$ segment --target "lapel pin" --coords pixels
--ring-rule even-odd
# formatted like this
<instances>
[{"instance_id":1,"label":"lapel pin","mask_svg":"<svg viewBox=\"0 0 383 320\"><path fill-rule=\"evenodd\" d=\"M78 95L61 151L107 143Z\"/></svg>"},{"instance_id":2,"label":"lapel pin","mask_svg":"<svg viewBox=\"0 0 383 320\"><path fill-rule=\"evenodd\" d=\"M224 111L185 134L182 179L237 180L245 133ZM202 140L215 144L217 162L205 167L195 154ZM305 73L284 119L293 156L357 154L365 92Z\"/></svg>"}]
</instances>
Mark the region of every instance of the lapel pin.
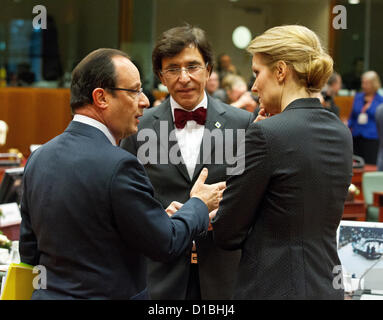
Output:
<instances>
[{"instance_id":1,"label":"lapel pin","mask_svg":"<svg viewBox=\"0 0 383 320\"><path fill-rule=\"evenodd\" d=\"M217 121L215 124L215 126L216 128L220 128L221 126L221 124Z\"/></svg>"}]
</instances>

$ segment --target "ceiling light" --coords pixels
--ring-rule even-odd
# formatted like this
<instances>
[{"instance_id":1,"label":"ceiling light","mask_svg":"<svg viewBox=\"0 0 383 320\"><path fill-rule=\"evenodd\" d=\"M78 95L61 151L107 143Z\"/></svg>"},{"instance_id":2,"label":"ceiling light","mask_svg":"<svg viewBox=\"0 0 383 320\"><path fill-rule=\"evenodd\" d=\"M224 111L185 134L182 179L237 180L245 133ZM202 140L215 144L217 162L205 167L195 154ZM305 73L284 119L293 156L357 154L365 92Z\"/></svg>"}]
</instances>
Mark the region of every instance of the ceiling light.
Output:
<instances>
[{"instance_id":1,"label":"ceiling light","mask_svg":"<svg viewBox=\"0 0 383 320\"><path fill-rule=\"evenodd\" d=\"M250 30L246 27L242 26L238 26L234 31L232 35L232 39L234 44L237 48L243 49L246 48L252 39L252 36Z\"/></svg>"}]
</instances>

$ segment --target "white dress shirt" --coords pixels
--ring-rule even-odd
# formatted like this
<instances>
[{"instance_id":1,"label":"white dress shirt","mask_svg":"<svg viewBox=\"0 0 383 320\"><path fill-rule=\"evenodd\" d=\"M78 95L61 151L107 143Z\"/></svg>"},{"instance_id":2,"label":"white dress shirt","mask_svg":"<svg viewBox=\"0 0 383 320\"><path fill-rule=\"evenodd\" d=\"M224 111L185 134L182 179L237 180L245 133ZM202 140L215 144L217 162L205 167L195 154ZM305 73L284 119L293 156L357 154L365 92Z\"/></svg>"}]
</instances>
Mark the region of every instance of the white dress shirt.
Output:
<instances>
[{"instance_id":1,"label":"white dress shirt","mask_svg":"<svg viewBox=\"0 0 383 320\"><path fill-rule=\"evenodd\" d=\"M175 128L175 133L181 153L183 159L189 175L190 179L192 180L195 168L199 154L205 126L197 124L197 122L193 120L189 120L183 129L179 129ZM186 111L190 111L183 108L170 96L170 103L172 111L173 120L174 122L174 109L182 109ZM204 97L200 103L191 111L193 111L201 107L207 109L207 96L204 91Z\"/></svg>"},{"instance_id":2,"label":"white dress shirt","mask_svg":"<svg viewBox=\"0 0 383 320\"><path fill-rule=\"evenodd\" d=\"M103 132L110 142L115 146L117 146L115 138L113 136L109 130L105 125L98 121L94 119L83 115L75 114L72 121L75 121L83 123L89 125L98 129Z\"/></svg>"}]
</instances>

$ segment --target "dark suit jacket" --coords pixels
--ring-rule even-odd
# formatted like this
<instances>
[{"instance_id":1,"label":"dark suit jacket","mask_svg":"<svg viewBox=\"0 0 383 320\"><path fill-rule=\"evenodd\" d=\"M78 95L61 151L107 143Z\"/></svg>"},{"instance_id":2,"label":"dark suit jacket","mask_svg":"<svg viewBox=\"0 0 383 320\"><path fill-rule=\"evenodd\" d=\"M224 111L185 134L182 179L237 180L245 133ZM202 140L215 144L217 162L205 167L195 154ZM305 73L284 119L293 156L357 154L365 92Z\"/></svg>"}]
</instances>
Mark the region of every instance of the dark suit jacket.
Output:
<instances>
[{"instance_id":1,"label":"dark suit jacket","mask_svg":"<svg viewBox=\"0 0 383 320\"><path fill-rule=\"evenodd\" d=\"M322 106L318 99L297 99L287 106L283 112L274 116L251 125L246 134L245 171L243 175L230 177L216 217L213 221L214 241L224 249L235 249L242 248L242 257L239 269L234 298L241 299L343 299L343 290L334 290L333 281L338 274L333 274L333 268L341 263L337 255L336 232L342 216L344 203L352 174L352 139L348 128L331 112Z\"/></svg>"},{"instance_id":2,"label":"dark suit jacket","mask_svg":"<svg viewBox=\"0 0 383 320\"><path fill-rule=\"evenodd\" d=\"M176 165L168 159L169 151L178 146L175 136L168 141L170 133L174 128L169 99L157 107L145 111L144 116L140 119L139 134L145 133L143 129L153 129L157 137L165 137L155 142L157 160L144 164L148 175L154 187L155 197L166 207L174 200L183 203L189 199L190 190L200 173L203 167L207 167L209 171L206 183L210 184L227 180L228 164L224 155L221 162L215 158L224 148L226 142L227 155L232 152L236 153L237 129L242 129L243 133L252 121L254 116L250 113L224 104L214 98L208 97L207 118L205 129L213 130L215 129L222 133L223 141L212 139L211 147L207 147L203 153L203 142L201 143L200 160L195 169L193 178L191 181L184 163ZM200 283L202 299L229 299L233 292L235 277L240 257L240 251L229 252L216 247L212 239L212 235L210 231L203 237L196 239ZM190 269L191 242L189 247L179 259L173 262L164 264L160 263L150 262L148 266L148 285L150 294L153 299L185 299ZM122 142L122 146L134 154L147 142L137 140L137 134ZM228 134L234 133L234 143L229 143L229 139L225 139L225 129ZM161 123L167 126L164 136L161 131ZM208 141L206 131L202 141ZM168 164L163 164L164 157L168 160Z\"/></svg>"},{"instance_id":3,"label":"dark suit jacket","mask_svg":"<svg viewBox=\"0 0 383 320\"><path fill-rule=\"evenodd\" d=\"M78 298L113 299L146 298L146 265L144 254L155 260L166 262L183 252L194 236L208 228L208 211L206 205L199 199L193 198L176 214L170 220L158 201L153 198L153 191L150 182L136 157L118 147L113 146L100 130L82 123L73 121L63 133L35 151L30 157L25 169L24 182L24 189L21 208L22 219L20 241L21 261L32 265L40 264L47 268L47 290L36 290L33 295L33 299L55 299Z\"/></svg>"}]
</instances>

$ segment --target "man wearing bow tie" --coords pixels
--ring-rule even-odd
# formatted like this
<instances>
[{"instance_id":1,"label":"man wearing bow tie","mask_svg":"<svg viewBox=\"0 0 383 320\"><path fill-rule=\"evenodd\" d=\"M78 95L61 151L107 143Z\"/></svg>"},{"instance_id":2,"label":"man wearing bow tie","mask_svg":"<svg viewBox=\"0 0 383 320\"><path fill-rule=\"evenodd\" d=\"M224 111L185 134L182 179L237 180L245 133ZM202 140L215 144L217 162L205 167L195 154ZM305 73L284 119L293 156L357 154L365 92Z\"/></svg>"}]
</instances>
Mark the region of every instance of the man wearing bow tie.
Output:
<instances>
[{"instance_id":1,"label":"man wearing bow tie","mask_svg":"<svg viewBox=\"0 0 383 320\"><path fill-rule=\"evenodd\" d=\"M184 204L189 198L190 190L203 167L207 167L209 171L207 184L227 180L230 165L225 157L217 157L217 153L225 155L237 151L237 139L253 121L253 114L227 105L205 94L205 86L213 69L213 52L203 30L188 25L181 27L176 27L164 32L156 44L152 56L154 72L168 89L170 96L160 106L146 110L140 121L138 134L122 141L121 146L140 158L140 150L147 142L143 137L149 130L158 138L151 145L157 153L157 159L141 159L155 190L155 196L166 208L174 200ZM241 251L224 251L214 245L211 231L190 243L188 250L176 260L166 264L150 261L148 265L148 286L151 299L231 299ZM233 133L233 138L228 144L225 133ZM162 133L165 124L167 131L166 138ZM211 139L213 131L218 139ZM179 157L183 161L176 161ZM162 156L166 151L166 157Z\"/></svg>"}]
</instances>

